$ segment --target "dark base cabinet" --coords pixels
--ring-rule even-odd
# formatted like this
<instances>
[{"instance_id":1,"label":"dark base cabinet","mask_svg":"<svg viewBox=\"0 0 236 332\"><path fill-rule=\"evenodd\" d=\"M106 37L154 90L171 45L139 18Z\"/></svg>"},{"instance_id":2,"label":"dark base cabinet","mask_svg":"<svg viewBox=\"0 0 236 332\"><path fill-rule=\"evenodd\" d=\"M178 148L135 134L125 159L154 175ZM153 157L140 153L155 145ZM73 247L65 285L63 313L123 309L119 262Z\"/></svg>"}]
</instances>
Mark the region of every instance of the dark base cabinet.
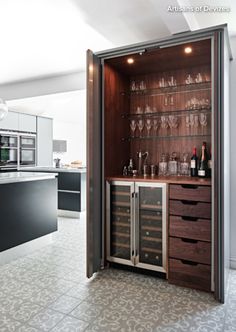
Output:
<instances>
[{"instance_id":1,"label":"dark base cabinet","mask_svg":"<svg viewBox=\"0 0 236 332\"><path fill-rule=\"evenodd\" d=\"M57 230L57 178L53 179L42 180L5 184L0 184L1 220L0 243L0 252L35 239L53 232Z\"/></svg>"}]
</instances>

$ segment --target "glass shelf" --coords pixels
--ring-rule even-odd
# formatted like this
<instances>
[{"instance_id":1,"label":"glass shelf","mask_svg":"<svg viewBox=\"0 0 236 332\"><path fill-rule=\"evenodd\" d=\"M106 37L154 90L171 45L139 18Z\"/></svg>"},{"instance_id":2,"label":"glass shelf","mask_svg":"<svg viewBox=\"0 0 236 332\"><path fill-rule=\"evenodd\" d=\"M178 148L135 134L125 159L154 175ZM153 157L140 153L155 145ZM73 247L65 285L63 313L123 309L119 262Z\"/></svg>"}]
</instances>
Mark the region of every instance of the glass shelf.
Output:
<instances>
[{"instance_id":1,"label":"glass shelf","mask_svg":"<svg viewBox=\"0 0 236 332\"><path fill-rule=\"evenodd\" d=\"M183 139L202 138L200 139L204 138L211 137L211 134L198 134L196 135L184 135L162 136L139 136L131 137L131 136L127 138L122 138L122 142L134 140L162 140Z\"/></svg>"},{"instance_id":2,"label":"glass shelf","mask_svg":"<svg viewBox=\"0 0 236 332\"><path fill-rule=\"evenodd\" d=\"M185 115L188 113L192 113L190 114L197 113L209 113L211 112L211 108L209 109L194 109L176 110L171 110L155 112L145 113L124 113L122 114L122 118L133 118L138 117L136 118L161 116L170 115L179 115L177 116Z\"/></svg>"},{"instance_id":3,"label":"glass shelf","mask_svg":"<svg viewBox=\"0 0 236 332\"><path fill-rule=\"evenodd\" d=\"M207 82L198 83L186 84L164 87L153 88L140 90L136 90L127 92L123 91L122 90L121 95L134 96L147 96L145 95L152 96L163 95L167 93L185 93L198 91L202 91L211 90L211 81L207 81Z\"/></svg>"}]
</instances>

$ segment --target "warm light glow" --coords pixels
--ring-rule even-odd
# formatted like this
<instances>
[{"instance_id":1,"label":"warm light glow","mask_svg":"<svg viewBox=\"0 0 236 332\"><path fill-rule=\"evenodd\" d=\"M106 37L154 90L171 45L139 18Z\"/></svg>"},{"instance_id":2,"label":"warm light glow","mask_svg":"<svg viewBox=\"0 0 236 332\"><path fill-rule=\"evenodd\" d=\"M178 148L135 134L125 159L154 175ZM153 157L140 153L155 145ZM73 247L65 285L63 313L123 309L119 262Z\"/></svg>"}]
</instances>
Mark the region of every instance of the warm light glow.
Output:
<instances>
[{"instance_id":1,"label":"warm light glow","mask_svg":"<svg viewBox=\"0 0 236 332\"><path fill-rule=\"evenodd\" d=\"M192 48L190 47L185 47L184 51L187 55L188 54L192 53Z\"/></svg>"},{"instance_id":2,"label":"warm light glow","mask_svg":"<svg viewBox=\"0 0 236 332\"><path fill-rule=\"evenodd\" d=\"M134 63L134 59L132 58L128 58L127 61L128 64L133 64Z\"/></svg>"}]
</instances>

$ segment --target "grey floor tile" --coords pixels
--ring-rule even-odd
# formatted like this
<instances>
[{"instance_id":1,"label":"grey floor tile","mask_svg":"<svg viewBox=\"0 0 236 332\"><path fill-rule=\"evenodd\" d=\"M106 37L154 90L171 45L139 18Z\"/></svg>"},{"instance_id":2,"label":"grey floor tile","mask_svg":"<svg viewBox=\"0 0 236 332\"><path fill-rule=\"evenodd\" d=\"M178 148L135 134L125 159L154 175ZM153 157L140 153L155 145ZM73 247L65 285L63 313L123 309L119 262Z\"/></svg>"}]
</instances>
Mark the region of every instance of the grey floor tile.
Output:
<instances>
[{"instance_id":1,"label":"grey floor tile","mask_svg":"<svg viewBox=\"0 0 236 332\"><path fill-rule=\"evenodd\" d=\"M24 303L9 312L9 315L16 320L24 323L28 321L34 316L38 313L43 309L42 307L34 303L26 302L24 302Z\"/></svg>"},{"instance_id":2,"label":"grey floor tile","mask_svg":"<svg viewBox=\"0 0 236 332\"><path fill-rule=\"evenodd\" d=\"M53 328L52 332L81 332L85 331L89 324L85 322L72 317L67 316L58 324Z\"/></svg>"},{"instance_id":3,"label":"grey floor tile","mask_svg":"<svg viewBox=\"0 0 236 332\"><path fill-rule=\"evenodd\" d=\"M48 308L42 311L33 317L27 324L38 329L42 331L48 331L52 329L54 327L65 317L63 314Z\"/></svg>"}]
</instances>

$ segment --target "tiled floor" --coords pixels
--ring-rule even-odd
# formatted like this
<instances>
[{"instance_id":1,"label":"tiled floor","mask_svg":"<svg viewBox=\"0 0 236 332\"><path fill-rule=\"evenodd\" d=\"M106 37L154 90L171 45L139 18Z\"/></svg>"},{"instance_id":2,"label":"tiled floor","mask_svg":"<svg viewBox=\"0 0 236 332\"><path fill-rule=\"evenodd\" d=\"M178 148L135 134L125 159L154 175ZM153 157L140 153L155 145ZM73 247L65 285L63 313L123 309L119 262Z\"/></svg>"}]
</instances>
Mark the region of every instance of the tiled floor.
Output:
<instances>
[{"instance_id":1,"label":"tiled floor","mask_svg":"<svg viewBox=\"0 0 236 332\"><path fill-rule=\"evenodd\" d=\"M236 331L236 271L231 271L229 291L226 304L222 305L215 302L212 296L208 294L170 285L165 281L152 277L111 269L97 274L93 279L88 281L85 277L85 221L83 217L80 221L69 219L59 219L59 232L55 236L54 244L37 251L30 255L15 261L0 268L0 332L12 331L31 332L43 331L64 332L83 331L90 332L94 331L109 332L115 331L124 332L142 331L151 332L163 332L194 331L203 332L214 331L225 332Z\"/></svg>"}]
</instances>

